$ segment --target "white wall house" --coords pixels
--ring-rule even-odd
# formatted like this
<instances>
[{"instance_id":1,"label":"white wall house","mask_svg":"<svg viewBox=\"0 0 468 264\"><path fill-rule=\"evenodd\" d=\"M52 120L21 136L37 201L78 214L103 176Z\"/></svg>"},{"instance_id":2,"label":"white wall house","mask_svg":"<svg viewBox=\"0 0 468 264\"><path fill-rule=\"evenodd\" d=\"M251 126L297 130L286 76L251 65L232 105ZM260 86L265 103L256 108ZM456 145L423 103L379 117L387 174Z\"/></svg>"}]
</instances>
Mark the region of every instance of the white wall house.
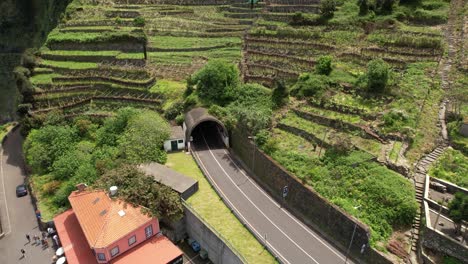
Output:
<instances>
[{"instance_id":1,"label":"white wall house","mask_svg":"<svg viewBox=\"0 0 468 264\"><path fill-rule=\"evenodd\" d=\"M170 151L176 151L185 149L185 135L183 130L181 126L175 126L171 127L171 135L169 139L164 142L164 147L165 151L169 152Z\"/></svg>"}]
</instances>

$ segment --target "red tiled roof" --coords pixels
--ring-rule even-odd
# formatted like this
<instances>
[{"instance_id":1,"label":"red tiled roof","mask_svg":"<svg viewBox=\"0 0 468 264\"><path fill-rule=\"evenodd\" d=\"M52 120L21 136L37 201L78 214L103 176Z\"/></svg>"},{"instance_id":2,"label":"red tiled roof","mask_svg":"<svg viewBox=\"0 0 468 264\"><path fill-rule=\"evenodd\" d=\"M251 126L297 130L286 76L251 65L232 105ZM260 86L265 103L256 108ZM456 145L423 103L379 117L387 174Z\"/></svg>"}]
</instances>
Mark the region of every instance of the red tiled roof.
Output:
<instances>
[{"instance_id":1,"label":"red tiled roof","mask_svg":"<svg viewBox=\"0 0 468 264\"><path fill-rule=\"evenodd\" d=\"M54 222L63 248L64 248L66 259L69 264L97 264L97 261L90 248L87 242L82 229L79 224L75 214L72 209L70 209L54 218Z\"/></svg>"},{"instance_id":2,"label":"red tiled roof","mask_svg":"<svg viewBox=\"0 0 468 264\"><path fill-rule=\"evenodd\" d=\"M165 264L170 262L183 254L181 250L176 246L166 237L161 235L162 236L155 236L150 240L142 243L131 250L125 253L111 262L113 264L155 264Z\"/></svg>"},{"instance_id":3,"label":"red tiled roof","mask_svg":"<svg viewBox=\"0 0 468 264\"><path fill-rule=\"evenodd\" d=\"M69 200L90 247L95 248L104 248L113 243L122 237L146 223L151 221L151 217L146 215L141 212L141 207L135 207L120 200L111 200L104 191L75 191L69 196ZM123 216L118 215L120 211L124 212Z\"/></svg>"}]
</instances>

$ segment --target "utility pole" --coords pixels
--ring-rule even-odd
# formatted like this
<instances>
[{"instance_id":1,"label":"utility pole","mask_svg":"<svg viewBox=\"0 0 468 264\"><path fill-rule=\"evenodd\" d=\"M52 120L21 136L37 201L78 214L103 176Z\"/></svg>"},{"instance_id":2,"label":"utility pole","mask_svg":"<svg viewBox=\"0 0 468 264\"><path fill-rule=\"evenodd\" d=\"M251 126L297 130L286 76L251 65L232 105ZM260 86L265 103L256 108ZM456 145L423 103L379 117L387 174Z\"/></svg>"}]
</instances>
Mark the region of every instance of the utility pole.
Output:
<instances>
[{"instance_id":1,"label":"utility pole","mask_svg":"<svg viewBox=\"0 0 468 264\"><path fill-rule=\"evenodd\" d=\"M325 139L328 132L328 130L326 130L323 137L322 142L320 142L320 148L318 156L320 158L323 147L323 143Z\"/></svg>"},{"instance_id":2,"label":"utility pole","mask_svg":"<svg viewBox=\"0 0 468 264\"><path fill-rule=\"evenodd\" d=\"M248 136L248 140L249 139L253 142L252 159L252 173L256 174L255 173L255 159L256 149L256 145L255 140L253 136Z\"/></svg>"},{"instance_id":3,"label":"utility pole","mask_svg":"<svg viewBox=\"0 0 468 264\"><path fill-rule=\"evenodd\" d=\"M352 246L352 241L353 243L355 233L357 226L357 222L355 222L355 224L352 235L348 248L346 254L345 258L345 262L344 263L346 264L348 259L349 254L351 246ZM362 205L358 205L360 206L354 207L354 209L358 210L361 206ZM359 215L359 210L358 213Z\"/></svg>"},{"instance_id":4,"label":"utility pole","mask_svg":"<svg viewBox=\"0 0 468 264\"><path fill-rule=\"evenodd\" d=\"M440 206L438 214L436 218L436 220L434 224L434 230L437 230L437 225L439 218L441 214L441 213L444 203L446 203L448 199L447 197L444 197Z\"/></svg>"}]
</instances>

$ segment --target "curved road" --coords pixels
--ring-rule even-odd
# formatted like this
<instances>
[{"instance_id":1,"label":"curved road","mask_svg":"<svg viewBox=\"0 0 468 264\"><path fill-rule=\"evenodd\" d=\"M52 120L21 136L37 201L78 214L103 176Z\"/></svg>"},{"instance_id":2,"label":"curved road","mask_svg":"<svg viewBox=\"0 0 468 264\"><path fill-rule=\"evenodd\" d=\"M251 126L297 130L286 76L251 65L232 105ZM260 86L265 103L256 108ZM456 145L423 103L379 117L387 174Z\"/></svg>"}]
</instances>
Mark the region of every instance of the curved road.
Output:
<instances>
[{"instance_id":1,"label":"curved road","mask_svg":"<svg viewBox=\"0 0 468 264\"><path fill-rule=\"evenodd\" d=\"M284 263L298 263L302 264L311 263L345 263L345 256L332 245L323 239L315 232L303 224L277 203L251 179L246 171L233 159L220 140L214 129L208 129L201 124L192 134L193 138L192 148L194 156L206 175L221 194L226 202L235 210L257 236L262 238L273 253L278 256L279 260ZM352 263L349 259L347 263Z\"/></svg>"},{"instance_id":2,"label":"curved road","mask_svg":"<svg viewBox=\"0 0 468 264\"><path fill-rule=\"evenodd\" d=\"M15 264L20 263L29 264L38 263L36 264L50 263L55 251L51 248L44 249L40 246L29 243L28 244L24 234L36 235L40 235L40 232L31 199L29 195L17 199L15 189L17 185L24 183L25 179L23 156L22 155L22 144L23 140L18 129L10 134L2 148L0 146L0 218L4 233L4 237L0 238L0 263L5 264ZM22 248L26 251L25 258L21 258L20 249Z\"/></svg>"}]
</instances>

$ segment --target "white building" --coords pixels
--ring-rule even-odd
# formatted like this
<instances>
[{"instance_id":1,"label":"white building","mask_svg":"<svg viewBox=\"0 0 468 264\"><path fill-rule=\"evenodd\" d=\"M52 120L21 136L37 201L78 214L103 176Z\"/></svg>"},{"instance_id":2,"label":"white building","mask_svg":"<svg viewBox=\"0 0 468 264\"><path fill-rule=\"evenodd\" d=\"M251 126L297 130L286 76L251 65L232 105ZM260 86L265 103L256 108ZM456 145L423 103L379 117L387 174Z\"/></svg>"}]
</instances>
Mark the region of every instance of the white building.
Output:
<instances>
[{"instance_id":1,"label":"white building","mask_svg":"<svg viewBox=\"0 0 468 264\"><path fill-rule=\"evenodd\" d=\"M171 129L171 135L169 139L164 142L164 148L166 152L172 151L183 150L185 147L185 135L183 130L181 126L172 126Z\"/></svg>"}]
</instances>

